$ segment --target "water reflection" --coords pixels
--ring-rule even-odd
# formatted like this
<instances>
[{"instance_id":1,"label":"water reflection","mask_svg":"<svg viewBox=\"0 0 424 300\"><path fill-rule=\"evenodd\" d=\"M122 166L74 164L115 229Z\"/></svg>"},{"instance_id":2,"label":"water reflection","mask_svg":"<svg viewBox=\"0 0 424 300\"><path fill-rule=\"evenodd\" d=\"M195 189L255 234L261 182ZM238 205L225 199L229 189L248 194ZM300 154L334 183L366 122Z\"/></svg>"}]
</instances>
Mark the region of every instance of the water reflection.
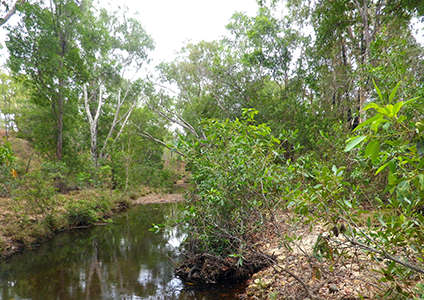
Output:
<instances>
[{"instance_id":1,"label":"water reflection","mask_svg":"<svg viewBox=\"0 0 424 300\"><path fill-rule=\"evenodd\" d=\"M0 264L0 299L64 300L79 299L234 299L233 293L221 289L198 291L185 289L181 281L173 275L174 266L171 262L177 259L178 247L187 234L180 228L173 228L157 234L148 231L152 223L163 223L165 219L171 218L177 209L174 204L160 204L137 207L114 219L114 224L81 231L62 234L36 251L30 251L12 258L8 263Z\"/></svg>"}]
</instances>

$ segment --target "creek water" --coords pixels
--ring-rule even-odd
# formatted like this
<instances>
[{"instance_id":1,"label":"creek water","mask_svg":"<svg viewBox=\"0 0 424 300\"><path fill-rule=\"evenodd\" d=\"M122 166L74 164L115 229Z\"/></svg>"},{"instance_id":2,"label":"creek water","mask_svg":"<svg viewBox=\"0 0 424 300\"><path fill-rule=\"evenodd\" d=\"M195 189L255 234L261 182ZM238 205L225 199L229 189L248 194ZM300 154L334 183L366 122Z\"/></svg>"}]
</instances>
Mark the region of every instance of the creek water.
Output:
<instances>
[{"instance_id":1,"label":"creek water","mask_svg":"<svg viewBox=\"0 0 424 300\"><path fill-rule=\"evenodd\" d=\"M5 300L56 300L139 299L200 299L204 300L227 299L236 299L237 288L231 287L208 289L195 289L185 285L173 275L175 261L179 258L178 247L188 233L183 227L162 230L158 233L149 231L153 223L160 224L173 217L177 209L176 204L152 204L136 207L114 218L112 223L105 226L98 226L93 228L60 234L50 241L41 245L38 249L22 253L13 257L0 265L0 299Z\"/></svg>"}]
</instances>

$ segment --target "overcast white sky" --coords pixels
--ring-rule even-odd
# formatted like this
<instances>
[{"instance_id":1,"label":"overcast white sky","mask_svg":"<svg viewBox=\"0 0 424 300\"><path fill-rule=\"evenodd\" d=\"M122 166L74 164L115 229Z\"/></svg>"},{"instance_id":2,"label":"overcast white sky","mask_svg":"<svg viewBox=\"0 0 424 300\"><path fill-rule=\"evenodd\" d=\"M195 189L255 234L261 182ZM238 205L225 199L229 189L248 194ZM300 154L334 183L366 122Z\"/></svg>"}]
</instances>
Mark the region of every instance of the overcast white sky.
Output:
<instances>
[{"instance_id":1,"label":"overcast white sky","mask_svg":"<svg viewBox=\"0 0 424 300\"><path fill-rule=\"evenodd\" d=\"M243 12L253 16L256 13L257 7L255 0L128 0L119 2L129 7L130 11L138 14L137 18L141 23L146 31L153 37L156 47L154 53L155 61L170 60L179 49L189 40L195 42L202 40L212 40L217 39L225 33L225 25L227 25L234 12Z\"/></svg>"},{"instance_id":2,"label":"overcast white sky","mask_svg":"<svg viewBox=\"0 0 424 300\"><path fill-rule=\"evenodd\" d=\"M145 29L154 39L156 48L151 54L153 59L153 65L163 61L169 61L173 59L175 55L187 41L197 42L201 40L214 40L219 38L226 33L225 25L227 25L233 13L238 12L244 12L251 16L256 14L257 8L256 0L113 0L98 0L101 6L112 8L116 8L120 6L125 6L129 8L130 14L135 15ZM7 52L4 46L4 42L6 38L4 29L0 29L0 41L4 48L0 51L0 66L4 63ZM421 23L421 31L416 36L422 41L422 36L423 32ZM12 22L17 20L16 15Z\"/></svg>"},{"instance_id":3,"label":"overcast white sky","mask_svg":"<svg viewBox=\"0 0 424 300\"><path fill-rule=\"evenodd\" d=\"M238 12L243 12L254 16L257 10L256 0L120 0L111 1L98 0L101 6L117 8L119 6L125 6L129 8L130 14L135 15L143 26L147 33L151 35L155 43L155 49L152 54L153 62L157 64L162 61L170 61L187 41L197 42L201 40L212 40L220 38L226 31L225 27L228 23L233 13ZM4 48L5 34L4 30L0 30L0 40ZM4 62L4 57L7 53L4 49L0 53L1 57L0 59L2 65Z\"/></svg>"}]
</instances>

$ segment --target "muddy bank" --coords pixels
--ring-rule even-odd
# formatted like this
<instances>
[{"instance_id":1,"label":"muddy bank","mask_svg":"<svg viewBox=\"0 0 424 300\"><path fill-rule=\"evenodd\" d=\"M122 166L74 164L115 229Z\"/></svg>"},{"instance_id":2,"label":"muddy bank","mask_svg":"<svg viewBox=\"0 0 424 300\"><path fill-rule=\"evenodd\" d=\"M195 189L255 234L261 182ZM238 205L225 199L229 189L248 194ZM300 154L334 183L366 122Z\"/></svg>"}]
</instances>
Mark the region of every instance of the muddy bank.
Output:
<instances>
[{"instance_id":1,"label":"muddy bank","mask_svg":"<svg viewBox=\"0 0 424 300\"><path fill-rule=\"evenodd\" d=\"M165 203L171 203L180 202L184 200L184 195L180 193L162 194L153 193L138 198L134 200L131 200L131 204L136 205L146 204Z\"/></svg>"}]
</instances>

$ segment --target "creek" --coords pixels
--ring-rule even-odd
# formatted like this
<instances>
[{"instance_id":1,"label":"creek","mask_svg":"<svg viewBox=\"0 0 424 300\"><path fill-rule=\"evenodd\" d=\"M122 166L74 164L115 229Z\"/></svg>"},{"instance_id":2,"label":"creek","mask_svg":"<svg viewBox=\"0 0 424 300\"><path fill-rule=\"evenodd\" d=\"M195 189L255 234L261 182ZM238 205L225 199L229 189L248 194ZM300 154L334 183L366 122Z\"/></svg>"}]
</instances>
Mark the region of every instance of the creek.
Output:
<instances>
[{"instance_id":1,"label":"creek","mask_svg":"<svg viewBox=\"0 0 424 300\"><path fill-rule=\"evenodd\" d=\"M7 300L37 300L128 299L200 299L204 300L221 299L236 299L237 288L227 287L195 289L190 286L185 286L174 274L174 263L180 259L179 246L188 233L182 226L162 230L158 233L151 232L152 223L161 224L176 214L178 204L150 204L135 207L113 218L111 224L60 234L50 241L42 244L38 249L24 252L14 256L0 265L0 299Z\"/></svg>"}]
</instances>

